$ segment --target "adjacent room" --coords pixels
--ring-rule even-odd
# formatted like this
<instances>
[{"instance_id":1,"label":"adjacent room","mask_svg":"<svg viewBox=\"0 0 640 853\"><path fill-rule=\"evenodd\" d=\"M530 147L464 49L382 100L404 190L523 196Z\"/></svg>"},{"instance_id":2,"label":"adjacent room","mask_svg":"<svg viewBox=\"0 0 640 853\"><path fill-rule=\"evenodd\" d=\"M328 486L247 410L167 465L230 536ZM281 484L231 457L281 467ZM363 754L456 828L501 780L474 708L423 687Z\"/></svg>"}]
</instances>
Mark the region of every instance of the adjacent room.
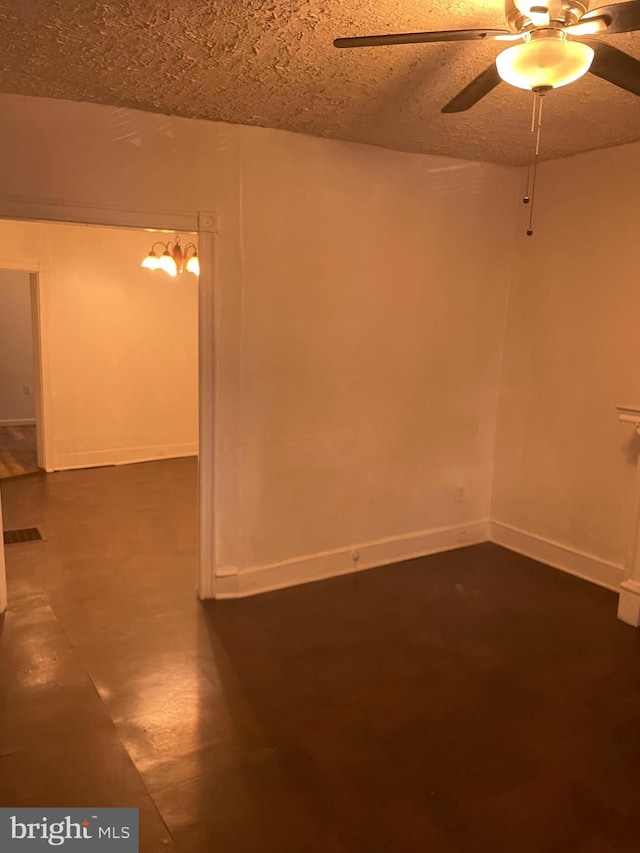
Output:
<instances>
[{"instance_id":1,"label":"adjacent room","mask_svg":"<svg viewBox=\"0 0 640 853\"><path fill-rule=\"evenodd\" d=\"M39 470L37 447L36 422L36 409L34 399L34 343L31 293L32 285L30 273L20 270L0 270L0 479L34 473Z\"/></svg>"},{"instance_id":2,"label":"adjacent room","mask_svg":"<svg viewBox=\"0 0 640 853\"><path fill-rule=\"evenodd\" d=\"M197 515L198 471L198 306L197 253L194 234L175 235L141 229L102 228L47 222L2 220L0 226L3 256L12 269L0 273L3 334L0 354L3 415L0 452L8 509L5 537L9 545L53 540L61 533L50 520L59 490L64 494L63 513L66 528L82 541L94 526L105 545L126 535L129 560L144 560L149 541L159 542L158 532L148 529L149 499L117 487L121 480L143 484L156 494L171 487ZM79 589L96 566L80 567L75 561L69 573L69 584ZM46 497L36 510L30 501L19 510L11 495ZM198 534L194 527L188 544L193 552L192 585L196 577ZM93 518L90 511L97 492L100 496L102 516ZM122 582L123 569L115 572Z\"/></svg>"},{"instance_id":3,"label":"adjacent room","mask_svg":"<svg viewBox=\"0 0 640 853\"><path fill-rule=\"evenodd\" d=\"M13 810L136 809L140 851L259 853L449 853L602 853L637 850L640 687L640 389L636 236L640 222L640 0L597 7L596 2L368 3L99 3L86 10L59 1L12 3L0 9L5 35L0 100L0 423L16 446L29 437L32 471L20 446L1 456L0 508L4 532L36 528L42 538L8 542L0 560L0 807Z\"/></svg>"},{"instance_id":4,"label":"adjacent room","mask_svg":"<svg viewBox=\"0 0 640 853\"><path fill-rule=\"evenodd\" d=\"M0 426L6 428L7 441L14 437L29 446L31 468L24 470L7 455L7 466L15 465L17 475L35 471L36 429L42 440L40 468L50 472L170 458L195 457L198 451L198 278L182 266L171 275L156 266L164 256L176 267L165 246L194 247L195 236L39 222L4 221L0 222L3 256L15 269L0 272L3 329L1 361L2 416Z\"/></svg>"}]
</instances>

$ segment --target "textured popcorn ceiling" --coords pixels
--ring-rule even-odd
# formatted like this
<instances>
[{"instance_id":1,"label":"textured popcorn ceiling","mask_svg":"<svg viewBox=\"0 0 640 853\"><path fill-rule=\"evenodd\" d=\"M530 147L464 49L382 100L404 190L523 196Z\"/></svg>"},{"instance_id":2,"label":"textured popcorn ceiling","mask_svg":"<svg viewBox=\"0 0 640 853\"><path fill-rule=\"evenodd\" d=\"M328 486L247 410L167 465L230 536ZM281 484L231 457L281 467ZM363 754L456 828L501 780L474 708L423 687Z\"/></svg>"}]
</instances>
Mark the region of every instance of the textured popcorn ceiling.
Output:
<instances>
[{"instance_id":1,"label":"textured popcorn ceiling","mask_svg":"<svg viewBox=\"0 0 640 853\"><path fill-rule=\"evenodd\" d=\"M500 0L256 0L114 0L107 2L68 0L0 0L2 47L0 91L125 106L183 116L273 127L413 152L423 152L506 163L522 163L526 158L532 96L503 84L468 113L442 116L439 108L490 62L501 49L497 42L372 48L342 52L332 47L333 37L384 32L505 25ZM557 157L640 139L640 100L590 75L546 98L542 157ZM609 36L608 42L640 58L640 34Z\"/></svg>"}]
</instances>

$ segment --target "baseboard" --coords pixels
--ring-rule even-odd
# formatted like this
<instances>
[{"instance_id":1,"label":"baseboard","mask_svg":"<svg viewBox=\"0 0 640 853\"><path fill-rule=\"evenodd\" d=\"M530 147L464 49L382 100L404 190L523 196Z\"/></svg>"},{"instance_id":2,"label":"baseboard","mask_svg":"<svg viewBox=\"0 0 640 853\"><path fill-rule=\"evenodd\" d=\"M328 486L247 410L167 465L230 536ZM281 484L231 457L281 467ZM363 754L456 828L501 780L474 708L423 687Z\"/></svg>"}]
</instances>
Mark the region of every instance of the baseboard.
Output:
<instances>
[{"instance_id":1,"label":"baseboard","mask_svg":"<svg viewBox=\"0 0 640 853\"><path fill-rule=\"evenodd\" d=\"M0 427L7 426L27 426L36 425L36 422L35 418L26 418L22 419L0 419Z\"/></svg>"},{"instance_id":2,"label":"baseboard","mask_svg":"<svg viewBox=\"0 0 640 853\"><path fill-rule=\"evenodd\" d=\"M356 544L343 548L299 557L267 565L261 565L239 571L232 567L221 568L216 573L216 598L223 599L244 597L329 578L429 555L486 541L488 534L488 519L483 519L447 527L420 531L394 537ZM359 560L355 564L352 558L355 551L359 553Z\"/></svg>"},{"instance_id":3,"label":"baseboard","mask_svg":"<svg viewBox=\"0 0 640 853\"><path fill-rule=\"evenodd\" d=\"M58 454L54 456L53 467L54 471L62 471L96 467L131 464L177 458L189 457L198 455L198 443L193 443L130 448L123 448L67 454Z\"/></svg>"},{"instance_id":4,"label":"baseboard","mask_svg":"<svg viewBox=\"0 0 640 853\"><path fill-rule=\"evenodd\" d=\"M554 541L532 534L499 521L490 521L488 537L491 542L555 568L615 591L619 591L619 586L626 576L624 567Z\"/></svg>"}]
</instances>

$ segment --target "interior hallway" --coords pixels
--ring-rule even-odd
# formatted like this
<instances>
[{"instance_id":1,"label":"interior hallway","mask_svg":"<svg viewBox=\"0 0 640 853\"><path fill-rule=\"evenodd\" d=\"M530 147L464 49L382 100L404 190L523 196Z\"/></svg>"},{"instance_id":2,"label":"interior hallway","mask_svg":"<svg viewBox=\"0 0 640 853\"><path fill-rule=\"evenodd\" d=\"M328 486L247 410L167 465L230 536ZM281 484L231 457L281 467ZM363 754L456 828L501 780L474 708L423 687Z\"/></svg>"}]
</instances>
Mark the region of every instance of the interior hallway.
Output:
<instances>
[{"instance_id":1,"label":"interior hallway","mask_svg":"<svg viewBox=\"0 0 640 853\"><path fill-rule=\"evenodd\" d=\"M519 853L637 851L640 825L637 781L640 773L640 677L638 632L616 621L616 595L488 544L244 600L201 606L195 597L197 514L196 460L180 460L43 475L2 482L5 527L39 526L46 541L7 548L10 605L0 641L0 806L138 806L141 811L141 852L221 850L225 853L362 853L476 851Z\"/></svg>"}]
</instances>

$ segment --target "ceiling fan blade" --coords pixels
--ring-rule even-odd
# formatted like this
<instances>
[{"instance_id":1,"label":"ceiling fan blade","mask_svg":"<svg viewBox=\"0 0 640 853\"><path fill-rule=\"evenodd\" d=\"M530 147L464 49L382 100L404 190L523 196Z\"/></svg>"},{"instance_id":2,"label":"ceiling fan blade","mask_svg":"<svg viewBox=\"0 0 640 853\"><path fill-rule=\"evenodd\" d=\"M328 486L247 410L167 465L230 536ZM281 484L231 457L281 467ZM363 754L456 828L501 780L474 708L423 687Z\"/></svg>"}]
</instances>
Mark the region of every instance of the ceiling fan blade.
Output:
<instances>
[{"instance_id":1,"label":"ceiling fan blade","mask_svg":"<svg viewBox=\"0 0 640 853\"><path fill-rule=\"evenodd\" d=\"M495 64L492 64L473 80L462 90L447 104L441 110L442 113L451 113L464 111L469 109L490 92L502 81L496 69Z\"/></svg>"},{"instance_id":2,"label":"ceiling fan blade","mask_svg":"<svg viewBox=\"0 0 640 853\"><path fill-rule=\"evenodd\" d=\"M591 74L609 82L620 88L640 97L640 61L629 55L605 43L588 41L594 50L595 55L589 70Z\"/></svg>"},{"instance_id":3,"label":"ceiling fan blade","mask_svg":"<svg viewBox=\"0 0 640 853\"><path fill-rule=\"evenodd\" d=\"M611 34L629 32L640 30L640 0L627 0L627 2L622 2L609 5L594 9L588 12L580 19L580 23L586 22L595 17L604 17L609 21L609 25L607 29L607 34Z\"/></svg>"},{"instance_id":4,"label":"ceiling fan blade","mask_svg":"<svg viewBox=\"0 0 640 853\"><path fill-rule=\"evenodd\" d=\"M510 31L499 29L464 29L457 30L392 34L339 38L334 40L333 45L338 48L350 48L410 44L448 42L489 39L498 37L511 35Z\"/></svg>"}]
</instances>

